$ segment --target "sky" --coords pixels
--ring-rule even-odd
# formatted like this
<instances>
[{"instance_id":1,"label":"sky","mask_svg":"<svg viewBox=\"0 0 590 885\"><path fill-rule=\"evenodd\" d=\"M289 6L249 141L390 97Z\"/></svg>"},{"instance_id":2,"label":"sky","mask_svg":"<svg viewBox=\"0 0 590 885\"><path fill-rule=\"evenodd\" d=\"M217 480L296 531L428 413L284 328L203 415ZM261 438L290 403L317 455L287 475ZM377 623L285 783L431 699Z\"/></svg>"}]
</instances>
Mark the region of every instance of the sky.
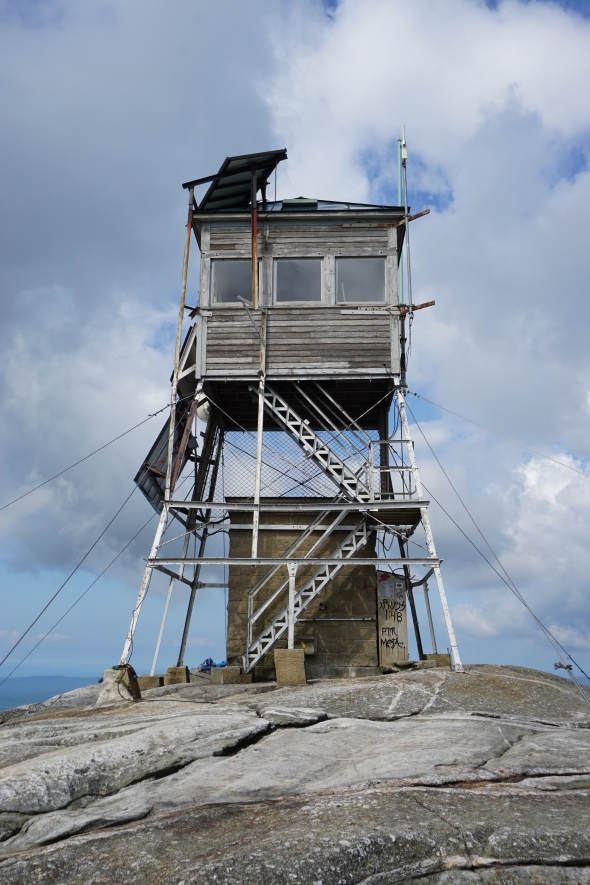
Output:
<instances>
[{"instance_id":1,"label":"sky","mask_svg":"<svg viewBox=\"0 0 590 885\"><path fill-rule=\"evenodd\" d=\"M396 203L396 140L407 127L409 198L414 211L432 210L411 227L413 300L437 305L415 315L408 383L420 396L569 465L587 476L548 461L412 396L408 405L486 538L533 609L587 671L590 666L590 390L588 220L590 201L590 3L504 0L323 0L174 0L166 4L152 0L1 0L0 5L0 185L3 210L0 222L0 452L0 507L163 408L168 401L186 216L185 180L213 173L227 155L288 147L289 160L279 166L277 195ZM133 489L133 477L163 422L161 414L38 491L0 511L1 658L92 545ZM153 514L136 492L74 576L0 670L0 680L30 651L18 674L98 675L119 658L155 526L154 519L56 628L52 626ZM494 662L552 669L555 657L531 617L434 502L431 519L461 653L466 662ZM224 656L224 591L202 590L195 608L186 663ZM478 545L476 530L415 427L422 478L429 491ZM164 602L165 583L154 582L141 616L132 661L140 673L148 671ZM187 595L182 589L174 595L159 667L175 664ZM198 249L192 249L187 301L197 298Z\"/></svg>"}]
</instances>

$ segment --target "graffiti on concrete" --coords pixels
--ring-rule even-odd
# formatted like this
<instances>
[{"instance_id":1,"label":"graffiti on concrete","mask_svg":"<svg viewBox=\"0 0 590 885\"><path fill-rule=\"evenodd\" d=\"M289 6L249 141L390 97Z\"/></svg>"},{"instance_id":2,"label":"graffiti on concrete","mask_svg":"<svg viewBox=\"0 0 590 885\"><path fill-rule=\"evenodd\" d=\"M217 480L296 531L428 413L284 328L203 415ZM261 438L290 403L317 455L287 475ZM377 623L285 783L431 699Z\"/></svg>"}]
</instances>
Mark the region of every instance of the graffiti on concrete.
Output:
<instances>
[{"instance_id":1,"label":"graffiti on concrete","mask_svg":"<svg viewBox=\"0 0 590 885\"><path fill-rule=\"evenodd\" d=\"M406 589L404 580L399 576L383 572L378 572L378 632L380 665L387 665L408 659L407 636Z\"/></svg>"}]
</instances>

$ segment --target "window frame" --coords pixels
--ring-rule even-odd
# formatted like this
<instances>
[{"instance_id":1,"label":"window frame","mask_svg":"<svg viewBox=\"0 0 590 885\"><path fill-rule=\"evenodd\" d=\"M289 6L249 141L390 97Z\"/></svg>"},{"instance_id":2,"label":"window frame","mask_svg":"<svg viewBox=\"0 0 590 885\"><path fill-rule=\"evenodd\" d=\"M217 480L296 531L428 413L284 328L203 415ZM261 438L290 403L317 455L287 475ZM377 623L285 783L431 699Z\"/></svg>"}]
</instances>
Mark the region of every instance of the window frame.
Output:
<instances>
[{"instance_id":1,"label":"window frame","mask_svg":"<svg viewBox=\"0 0 590 885\"><path fill-rule=\"evenodd\" d=\"M272 274L270 298L271 305L274 307L289 307L316 308L327 304L326 291L326 255L285 255L281 256L273 256L272 261ZM277 274L278 264L282 261L316 261L320 263L320 298L317 300L301 301L303 300L278 300Z\"/></svg>"},{"instance_id":2,"label":"window frame","mask_svg":"<svg viewBox=\"0 0 590 885\"><path fill-rule=\"evenodd\" d=\"M208 308L221 309L243 307L243 302L238 300L230 301L218 302L214 300L214 266L215 262L242 262L250 264L250 280L251 278L251 259L234 255L230 257L216 255L209 258L208 280ZM261 301L263 286L262 274L263 270L263 262L261 256L258 259L258 290L259 304ZM252 305L250 287L250 297L247 304Z\"/></svg>"},{"instance_id":3,"label":"window frame","mask_svg":"<svg viewBox=\"0 0 590 885\"><path fill-rule=\"evenodd\" d=\"M347 305L356 306L371 306L386 305L392 303L392 293L390 287L388 254L371 255L345 254L338 254L334 256L334 306L343 307ZM378 260L382 260L384 264L384 281L383 296L381 300L377 301L347 301L339 300L337 282L338 276L337 264L340 259L346 260L350 259L363 260L367 259Z\"/></svg>"}]
</instances>

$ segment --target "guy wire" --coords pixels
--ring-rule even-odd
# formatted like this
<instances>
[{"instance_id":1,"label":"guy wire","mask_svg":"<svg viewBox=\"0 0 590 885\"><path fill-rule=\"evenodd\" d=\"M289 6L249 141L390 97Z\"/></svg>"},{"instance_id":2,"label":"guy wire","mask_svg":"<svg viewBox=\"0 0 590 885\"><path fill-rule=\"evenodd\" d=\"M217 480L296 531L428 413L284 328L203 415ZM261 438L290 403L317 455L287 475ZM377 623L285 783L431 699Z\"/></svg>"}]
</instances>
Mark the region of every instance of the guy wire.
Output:
<instances>
[{"instance_id":1,"label":"guy wire","mask_svg":"<svg viewBox=\"0 0 590 885\"><path fill-rule=\"evenodd\" d=\"M103 570L57 621L45 632L33 648L27 654L0 683L0 686L3 685L34 651L51 633L99 580L114 563L133 542L154 518L155 514L150 517L138 531L130 540L109 563Z\"/></svg>"},{"instance_id":2,"label":"guy wire","mask_svg":"<svg viewBox=\"0 0 590 885\"><path fill-rule=\"evenodd\" d=\"M444 468L425 435L419 423L408 404L408 409L423 438L440 468L467 514L504 573L506 578L500 573L445 509L430 491L422 484L426 491L461 532L464 536L524 606L535 621L562 662L565 668L586 701L590 706L590 700L582 687L571 671L566 665L563 657L558 647L559 646L585 676L587 675L568 653L533 611L502 564L497 555L487 540Z\"/></svg>"}]
</instances>

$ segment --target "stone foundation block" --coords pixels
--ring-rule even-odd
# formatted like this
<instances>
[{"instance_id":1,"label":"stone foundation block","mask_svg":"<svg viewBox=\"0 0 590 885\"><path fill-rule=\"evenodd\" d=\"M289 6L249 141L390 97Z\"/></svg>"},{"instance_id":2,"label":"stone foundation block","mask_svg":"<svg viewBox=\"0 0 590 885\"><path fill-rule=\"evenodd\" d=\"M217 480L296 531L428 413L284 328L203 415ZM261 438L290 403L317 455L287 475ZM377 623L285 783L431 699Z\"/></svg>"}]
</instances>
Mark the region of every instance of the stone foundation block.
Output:
<instances>
[{"instance_id":1,"label":"stone foundation block","mask_svg":"<svg viewBox=\"0 0 590 885\"><path fill-rule=\"evenodd\" d=\"M436 667L442 667L450 669L451 663L450 656L447 654L426 654L426 661L434 661Z\"/></svg>"},{"instance_id":2,"label":"stone foundation block","mask_svg":"<svg viewBox=\"0 0 590 885\"><path fill-rule=\"evenodd\" d=\"M305 663L305 655L303 649L275 649L274 656L277 686L281 686L306 684Z\"/></svg>"},{"instance_id":3,"label":"stone foundation block","mask_svg":"<svg viewBox=\"0 0 590 885\"><path fill-rule=\"evenodd\" d=\"M164 686L178 684L189 683L190 680L188 667L182 666L184 667L169 667L164 678Z\"/></svg>"},{"instance_id":4,"label":"stone foundation block","mask_svg":"<svg viewBox=\"0 0 590 885\"><path fill-rule=\"evenodd\" d=\"M138 680L130 669L124 667L120 668L110 668L104 671L102 686L96 702L98 706L133 702L141 699L141 692L138 684Z\"/></svg>"},{"instance_id":5,"label":"stone foundation block","mask_svg":"<svg viewBox=\"0 0 590 885\"><path fill-rule=\"evenodd\" d=\"M252 682L252 673L245 674L241 672L241 667L228 665L224 667L211 668L211 684L217 685L226 684L244 684Z\"/></svg>"},{"instance_id":6,"label":"stone foundation block","mask_svg":"<svg viewBox=\"0 0 590 885\"><path fill-rule=\"evenodd\" d=\"M137 680L140 690L143 691L163 686L164 682L164 675L138 675Z\"/></svg>"}]
</instances>

